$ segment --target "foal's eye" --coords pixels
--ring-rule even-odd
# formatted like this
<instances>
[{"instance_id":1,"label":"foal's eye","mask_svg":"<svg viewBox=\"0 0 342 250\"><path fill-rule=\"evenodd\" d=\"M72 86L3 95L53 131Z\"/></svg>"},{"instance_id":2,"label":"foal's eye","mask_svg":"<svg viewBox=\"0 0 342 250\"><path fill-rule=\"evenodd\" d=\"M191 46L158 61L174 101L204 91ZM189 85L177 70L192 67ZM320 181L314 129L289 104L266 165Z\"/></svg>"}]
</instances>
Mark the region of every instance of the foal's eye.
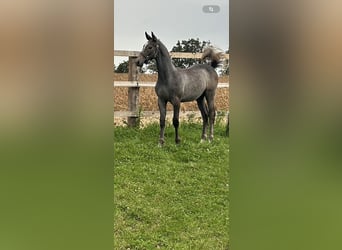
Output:
<instances>
[{"instance_id":1,"label":"foal's eye","mask_svg":"<svg viewBox=\"0 0 342 250\"><path fill-rule=\"evenodd\" d=\"M151 50L152 48L152 46L150 46L147 48Z\"/></svg>"}]
</instances>

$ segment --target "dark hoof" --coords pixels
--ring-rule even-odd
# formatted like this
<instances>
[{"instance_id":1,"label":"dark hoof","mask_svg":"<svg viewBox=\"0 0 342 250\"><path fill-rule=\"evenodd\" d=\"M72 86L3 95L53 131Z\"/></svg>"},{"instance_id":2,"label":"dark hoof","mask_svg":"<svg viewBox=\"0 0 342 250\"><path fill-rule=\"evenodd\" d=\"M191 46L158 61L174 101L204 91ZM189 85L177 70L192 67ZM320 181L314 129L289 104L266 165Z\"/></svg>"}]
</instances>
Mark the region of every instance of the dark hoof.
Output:
<instances>
[{"instance_id":1,"label":"dark hoof","mask_svg":"<svg viewBox=\"0 0 342 250\"><path fill-rule=\"evenodd\" d=\"M200 143L201 142L202 143L206 141L207 139L207 135L203 134L205 135L202 135Z\"/></svg>"},{"instance_id":2,"label":"dark hoof","mask_svg":"<svg viewBox=\"0 0 342 250\"><path fill-rule=\"evenodd\" d=\"M180 144L181 140L181 138L180 140L179 138L175 140L176 145L177 144Z\"/></svg>"}]
</instances>

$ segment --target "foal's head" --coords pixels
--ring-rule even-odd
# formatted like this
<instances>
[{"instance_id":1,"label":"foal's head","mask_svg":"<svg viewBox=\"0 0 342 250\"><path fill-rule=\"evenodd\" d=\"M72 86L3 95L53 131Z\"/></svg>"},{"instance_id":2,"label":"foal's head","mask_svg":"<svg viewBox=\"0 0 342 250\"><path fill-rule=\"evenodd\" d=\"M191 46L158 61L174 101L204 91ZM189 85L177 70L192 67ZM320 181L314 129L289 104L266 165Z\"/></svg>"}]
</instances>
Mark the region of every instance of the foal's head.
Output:
<instances>
[{"instance_id":1,"label":"foal's head","mask_svg":"<svg viewBox=\"0 0 342 250\"><path fill-rule=\"evenodd\" d=\"M159 46L157 37L152 33L152 37L145 32L146 39L149 41L144 45L144 46L137 59L137 66L141 67L143 64L148 62L148 61L156 58L159 52Z\"/></svg>"}]
</instances>

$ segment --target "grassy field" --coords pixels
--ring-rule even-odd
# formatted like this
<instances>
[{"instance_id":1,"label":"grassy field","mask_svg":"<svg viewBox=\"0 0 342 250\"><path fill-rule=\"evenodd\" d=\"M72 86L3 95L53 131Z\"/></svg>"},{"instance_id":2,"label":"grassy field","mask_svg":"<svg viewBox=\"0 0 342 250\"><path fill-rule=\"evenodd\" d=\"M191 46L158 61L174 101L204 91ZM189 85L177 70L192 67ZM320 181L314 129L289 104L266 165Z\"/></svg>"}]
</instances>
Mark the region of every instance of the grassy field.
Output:
<instances>
[{"instance_id":1,"label":"grassy field","mask_svg":"<svg viewBox=\"0 0 342 250\"><path fill-rule=\"evenodd\" d=\"M215 249L213 250L228 249L228 232L229 216L228 209L229 201L228 197L229 187L229 138L225 136L225 125L215 125L215 137L214 142L200 143L201 124L183 122L180 126L181 145L174 145L174 130L172 126L167 126L165 135L166 143L164 147L158 147L159 124L152 124L142 129L130 129L122 127L114 127L114 249Z\"/></svg>"}]
</instances>

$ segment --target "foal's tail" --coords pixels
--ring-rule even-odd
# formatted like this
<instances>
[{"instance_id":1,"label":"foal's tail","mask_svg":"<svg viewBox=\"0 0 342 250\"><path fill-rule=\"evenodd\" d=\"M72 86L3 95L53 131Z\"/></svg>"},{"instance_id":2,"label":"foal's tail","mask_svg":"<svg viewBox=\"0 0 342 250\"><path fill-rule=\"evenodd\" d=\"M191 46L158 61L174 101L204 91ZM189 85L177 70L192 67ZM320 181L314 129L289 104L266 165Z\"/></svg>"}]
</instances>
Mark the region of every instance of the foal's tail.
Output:
<instances>
[{"instance_id":1,"label":"foal's tail","mask_svg":"<svg viewBox=\"0 0 342 250\"><path fill-rule=\"evenodd\" d=\"M208 47L204 49L203 52L201 60L203 61L208 58L210 61L211 66L214 68L216 68L221 65L222 61L223 61L223 57L224 53L212 47Z\"/></svg>"}]
</instances>

